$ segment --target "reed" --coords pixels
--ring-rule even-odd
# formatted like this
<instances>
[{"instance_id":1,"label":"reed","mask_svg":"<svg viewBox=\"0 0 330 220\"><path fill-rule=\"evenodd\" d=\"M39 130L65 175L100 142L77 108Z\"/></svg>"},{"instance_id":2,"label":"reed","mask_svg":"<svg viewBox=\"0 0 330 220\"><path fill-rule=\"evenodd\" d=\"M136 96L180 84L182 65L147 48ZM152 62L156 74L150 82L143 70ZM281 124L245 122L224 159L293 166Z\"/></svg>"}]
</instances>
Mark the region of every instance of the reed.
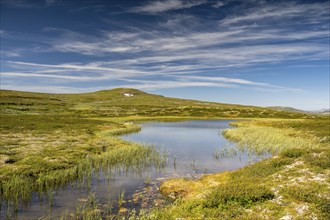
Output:
<instances>
[{"instance_id":1,"label":"reed","mask_svg":"<svg viewBox=\"0 0 330 220\"><path fill-rule=\"evenodd\" d=\"M270 153L274 155L285 150L294 148L297 149L309 149L318 148L319 144L312 140L304 138L297 138L293 136L294 132L290 129L283 129L266 127L256 126L249 127L241 127L238 129L228 129L223 131L223 135L228 139L237 143L239 149L244 150L248 150L252 154L256 154L258 155L266 153Z\"/></svg>"},{"instance_id":2,"label":"reed","mask_svg":"<svg viewBox=\"0 0 330 220\"><path fill-rule=\"evenodd\" d=\"M118 209L122 208L122 207L125 202L125 190L123 189L121 189L118 195L118 201L117 199Z\"/></svg>"},{"instance_id":3,"label":"reed","mask_svg":"<svg viewBox=\"0 0 330 220\"><path fill-rule=\"evenodd\" d=\"M92 174L99 172L103 168L107 168L105 170L118 169L127 172L131 170L140 173L145 169L152 166L158 169L162 169L165 165L167 159L157 151L154 147L124 142L118 139L112 139L120 144L118 148L113 148L109 147L107 151L99 155L92 155L83 160L78 161L77 164L67 169L50 171L46 173L40 173L34 176L18 175L9 176L7 180L1 181L0 187L1 193L1 205L4 207L13 207L9 209L12 213L9 215L14 215L20 207L30 202L32 192L38 192L41 198L45 198L51 206L53 197L53 191L59 187L72 181L77 179L80 187L88 189L91 189L91 184Z\"/></svg>"}]
</instances>

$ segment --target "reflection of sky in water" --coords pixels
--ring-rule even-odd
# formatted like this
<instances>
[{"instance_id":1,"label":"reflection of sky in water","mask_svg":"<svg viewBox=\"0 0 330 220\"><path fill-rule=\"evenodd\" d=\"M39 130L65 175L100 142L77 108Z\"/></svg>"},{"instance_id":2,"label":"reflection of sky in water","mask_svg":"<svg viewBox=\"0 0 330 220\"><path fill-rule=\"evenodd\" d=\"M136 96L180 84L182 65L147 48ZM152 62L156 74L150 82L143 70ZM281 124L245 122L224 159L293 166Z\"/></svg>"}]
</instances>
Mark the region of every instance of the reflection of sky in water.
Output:
<instances>
[{"instance_id":1,"label":"reflection of sky in water","mask_svg":"<svg viewBox=\"0 0 330 220\"><path fill-rule=\"evenodd\" d=\"M199 121L167 122L148 122L142 124L142 130L138 133L130 134L122 137L126 140L145 143L154 145L161 150L166 150L169 154L168 164L164 172L160 172L150 168L139 174L134 172L122 173L113 172L110 179L102 172L93 179L92 184L92 189L99 203L104 204L108 204L112 201L116 201L120 191L124 189L127 195L131 195L136 190L144 187L144 182L149 176L153 179L164 176L183 175L218 172L235 169L244 166L257 157L250 157L245 154L241 154L239 160L237 157L227 158L223 158L219 161L213 158L213 153L222 147L231 145L221 134L221 129L229 128L229 120L201 120ZM51 216L58 216L58 214L68 209L75 210L78 198L86 198L86 192L78 189L72 184L57 190L54 196L54 205ZM41 205L35 197L33 201L26 211L20 213L17 219L29 219L38 217L48 215L49 210L46 205ZM176 162L176 169L174 169L174 159Z\"/></svg>"},{"instance_id":2,"label":"reflection of sky in water","mask_svg":"<svg viewBox=\"0 0 330 220\"><path fill-rule=\"evenodd\" d=\"M220 161L216 160L212 156L215 150L230 144L221 134L221 129L229 128L228 123L231 121L207 120L205 121L195 121L173 122L166 123L164 122L153 122L142 124L142 128L141 132L125 136L124 139L132 141L146 143L154 145L160 149L166 149L170 156L168 166L166 172L169 174L173 173L186 174L194 172L203 173L214 172L235 169L242 166L252 159L243 155L240 162L237 158L225 158ZM173 169L174 165L174 157L176 162L176 170Z\"/></svg>"}]
</instances>

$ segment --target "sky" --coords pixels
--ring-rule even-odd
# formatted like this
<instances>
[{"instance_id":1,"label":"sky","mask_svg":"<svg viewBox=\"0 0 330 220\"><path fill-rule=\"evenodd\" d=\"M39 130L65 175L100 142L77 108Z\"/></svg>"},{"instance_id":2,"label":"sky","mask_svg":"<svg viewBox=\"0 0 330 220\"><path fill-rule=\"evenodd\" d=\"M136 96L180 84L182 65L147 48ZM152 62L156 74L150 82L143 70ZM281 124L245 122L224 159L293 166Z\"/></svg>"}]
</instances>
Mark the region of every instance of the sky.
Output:
<instances>
[{"instance_id":1,"label":"sky","mask_svg":"<svg viewBox=\"0 0 330 220\"><path fill-rule=\"evenodd\" d=\"M135 88L151 93L174 97L228 103L263 106L288 106L306 110L329 109L329 100L330 0L282 0L129 0L0 0L1 12L0 32L1 42L1 89L56 93L77 93L111 89L119 87Z\"/></svg>"}]
</instances>

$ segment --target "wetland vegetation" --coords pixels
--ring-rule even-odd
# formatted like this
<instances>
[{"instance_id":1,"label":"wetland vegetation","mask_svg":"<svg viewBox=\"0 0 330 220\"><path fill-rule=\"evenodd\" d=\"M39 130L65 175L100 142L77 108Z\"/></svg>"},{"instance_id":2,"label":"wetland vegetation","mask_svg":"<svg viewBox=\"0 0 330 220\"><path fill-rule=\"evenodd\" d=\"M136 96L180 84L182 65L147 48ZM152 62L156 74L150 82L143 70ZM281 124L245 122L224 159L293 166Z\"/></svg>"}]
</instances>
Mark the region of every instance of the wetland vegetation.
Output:
<instances>
[{"instance_id":1,"label":"wetland vegetation","mask_svg":"<svg viewBox=\"0 0 330 220\"><path fill-rule=\"evenodd\" d=\"M164 120L168 121L188 119L237 119L231 124L238 128L222 131L225 137L237 143L237 148L256 154L271 154L275 156L237 170L206 175L198 179L178 178L163 181L159 190L173 202L166 206L140 210L140 215L133 210L125 214L113 215L113 208L100 209L96 204L98 199L92 194L78 206L76 212L65 212L58 218L65 219L110 219L114 218L147 219L174 219L178 218L191 219L278 219L284 217L298 219L330 219L330 116L324 116L293 112L288 112L265 108L249 106L231 105L170 98L154 95L131 89L116 89L109 91L71 95L32 93L1 90L0 104L0 194L2 215L10 219L31 201L32 195L36 193L51 205L53 192L65 184L77 181L81 187L90 188L91 175L96 170L107 170L103 168L121 169L125 172L131 169L141 170L150 167L163 168L167 158L153 147L137 144L120 139L117 135L139 131L141 127L129 122L151 120ZM124 191L117 193L118 203L123 203ZM133 97L124 97L123 93L131 93Z\"/></svg>"},{"instance_id":2,"label":"wetland vegetation","mask_svg":"<svg viewBox=\"0 0 330 220\"><path fill-rule=\"evenodd\" d=\"M260 152L265 151L276 152L276 156L245 167L236 171L207 175L198 180L175 179L164 182L161 187L161 192L167 195L176 194L176 204L167 207L163 210L154 211L153 215L160 219L173 219L175 215L190 219L201 219L205 218L216 219L279 219L284 217L295 219L329 219L330 207L330 196L329 192L330 182L330 161L329 132L330 128L329 117L324 119L294 120L273 119L244 121L234 123L239 128L225 131L224 135L228 138L238 142L238 147L245 147L249 150Z\"/></svg>"}]
</instances>

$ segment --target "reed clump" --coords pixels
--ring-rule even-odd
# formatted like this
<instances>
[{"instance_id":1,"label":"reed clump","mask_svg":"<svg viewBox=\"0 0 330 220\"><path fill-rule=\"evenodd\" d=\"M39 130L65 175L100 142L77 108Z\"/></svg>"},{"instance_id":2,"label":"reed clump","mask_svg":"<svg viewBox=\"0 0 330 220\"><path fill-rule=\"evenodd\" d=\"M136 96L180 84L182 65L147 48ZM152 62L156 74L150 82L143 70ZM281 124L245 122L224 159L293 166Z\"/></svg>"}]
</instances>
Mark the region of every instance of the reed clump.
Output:
<instances>
[{"instance_id":1,"label":"reed clump","mask_svg":"<svg viewBox=\"0 0 330 220\"><path fill-rule=\"evenodd\" d=\"M255 126L251 126L247 127L241 127L238 129L228 129L223 131L223 135L228 139L237 143L239 149L247 149L251 153L257 154L270 153L275 155L285 150L294 148L295 149L302 149L306 150L320 147L319 144L312 140L304 138L299 138L291 136L295 132L290 129L284 129L267 127Z\"/></svg>"},{"instance_id":2,"label":"reed clump","mask_svg":"<svg viewBox=\"0 0 330 220\"><path fill-rule=\"evenodd\" d=\"M0 206L4 209L8 210L7 215L11 215L18 211L18 209L29 203L31 199L31 195L35 192L39 194L40 199L46 199L51 205L53 198L53 191L66 184L77 179L78 187L91 188L91 177L100 170L104 171L119 170L123 172L133 171L140 172L149 167L154 167L161 170L166 164L166 157L159 152L154 147L150 146L126 142L114 136L121 134L139 130L140 126L109 121L89 119L72 118L72 116L55 116L49 120L44 116L33 115L24 117L13 117L9 116L4 122L11 125L4 131L2 126L1 143L4 147L0 149L0 155L4 155L5 159L0 165ZM14 124L23 126L24 128L19 128Z\"/></svg>"}]
</instances>

